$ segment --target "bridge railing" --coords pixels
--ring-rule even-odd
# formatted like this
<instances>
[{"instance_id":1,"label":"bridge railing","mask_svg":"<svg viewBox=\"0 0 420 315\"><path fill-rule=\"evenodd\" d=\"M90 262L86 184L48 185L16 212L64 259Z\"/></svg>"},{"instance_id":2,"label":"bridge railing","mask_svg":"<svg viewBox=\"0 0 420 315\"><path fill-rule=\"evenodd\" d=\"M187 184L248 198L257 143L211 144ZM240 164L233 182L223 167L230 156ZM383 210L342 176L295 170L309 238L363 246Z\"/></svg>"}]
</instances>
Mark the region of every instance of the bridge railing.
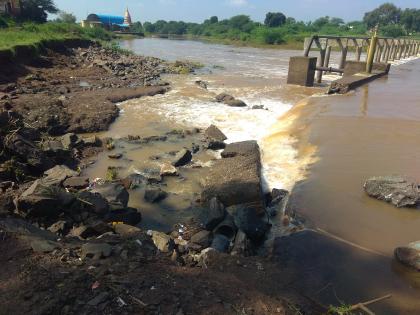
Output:
<instances>
[{"instance_id":1,"label":"bridge railing","mask_svg":"<svg viewBox=\"0 0 420 315\"><path fill-rule=\"evenodd\" d=\"M316 82L321 84L323 72L334 72L343 73L347 60L348 52L351 47L355 50L355 61L361 61L362 54L365 50L366 56L370 45L371 38L367 37L349 36L316 35L305 39L304 50L304 57L309 57L311 50L316 49L319 53L316 66ZM420 40L406 39L402 38L398 39L382 37L379 37L374 58L374 61L378 63L387 63L390 61L399 60L413 56L417 56L420 52ZM340 51L340 58L338 67L337 69L329 67L331 53L332 49L338 47Z\"/></svg>"}]
</instances>

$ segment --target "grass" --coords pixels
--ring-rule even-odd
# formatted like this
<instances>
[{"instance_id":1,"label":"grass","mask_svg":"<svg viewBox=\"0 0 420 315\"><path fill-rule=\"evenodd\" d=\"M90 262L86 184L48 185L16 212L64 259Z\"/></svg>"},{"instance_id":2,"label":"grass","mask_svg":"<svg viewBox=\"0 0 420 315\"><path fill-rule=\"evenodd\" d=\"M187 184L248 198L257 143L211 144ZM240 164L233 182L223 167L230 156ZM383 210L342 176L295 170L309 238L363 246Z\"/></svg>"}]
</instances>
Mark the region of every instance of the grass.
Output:
<instances>
[{"instance_id":1,"label":"grass","mask_svg":"<svg viewBox=\"0 0 420 315\"><path fill-rule=\"evenodd\" d=\"M32 46L37 47L42 46L43 41L53 40L57 40L57 41L69 39L86 39L102 41L110 41L114 38L113 34L100 28L83 28L76 24L56 23L37 24L30 23L19 26L13 26L0 29L0 50L14 50L16 46Z\"/></svg>"}]
</instances>

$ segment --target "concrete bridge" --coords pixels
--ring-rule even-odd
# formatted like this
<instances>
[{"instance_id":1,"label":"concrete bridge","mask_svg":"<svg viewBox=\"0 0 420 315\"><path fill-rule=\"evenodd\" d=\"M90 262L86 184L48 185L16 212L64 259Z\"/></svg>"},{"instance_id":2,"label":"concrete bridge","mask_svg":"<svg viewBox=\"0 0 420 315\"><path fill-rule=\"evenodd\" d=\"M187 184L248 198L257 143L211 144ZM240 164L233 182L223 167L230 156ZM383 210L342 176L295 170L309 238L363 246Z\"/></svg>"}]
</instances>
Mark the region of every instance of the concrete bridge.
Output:
<instances>
[{"instance_id":1,"label":"concrete bridge","mask_svg":"<svg viewBox=\"0 0 420 315\"><path fill-rule=\"evenodd\" d=\"M418 55L420 52L420 40L404 39L398 39L379 37L373 37L323 36L315 35L305 40L303 56L290 57L288 83L306 86L313 86L314 82L321 83L322 79L323 73L329 72L342 74L346 77L365 72L369 57L372 59L372 74L369 79L388 73L390 68L390 61L398 60ZM338 68L334 68L330 67L330 57L332 49L340 51L340 59ZM353 50L355 54L354 60L347 60L349 50ZM316 51L318 57L309 56L312 51ZM362 55L365 51L365 60L362 60ZM373 52L369 56L369 49Z\"/></svg>"}]
</instances>

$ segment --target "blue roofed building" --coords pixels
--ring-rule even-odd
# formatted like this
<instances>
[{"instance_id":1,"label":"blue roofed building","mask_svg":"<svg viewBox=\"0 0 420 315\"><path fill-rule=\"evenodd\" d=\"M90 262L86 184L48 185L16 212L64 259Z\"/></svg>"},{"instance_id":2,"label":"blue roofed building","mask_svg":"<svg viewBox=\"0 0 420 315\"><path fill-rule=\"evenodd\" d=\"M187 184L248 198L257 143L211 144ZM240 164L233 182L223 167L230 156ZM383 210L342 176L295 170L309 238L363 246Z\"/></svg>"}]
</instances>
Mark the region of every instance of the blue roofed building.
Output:
<instances>
[{"instance_id":1,"label":"blue roofed building","mask_svg":"<svg viewBox=\"0 0 420 315\"><path fill-rule=\"evenodd\" d=\"M87 19L82 21L82 27L102 27L108 30L115 31L121 31L128 30L132 24L131 16L127 8L124 16L120 16L101 14L88 14Z\"/></svg>"}]
</instances>

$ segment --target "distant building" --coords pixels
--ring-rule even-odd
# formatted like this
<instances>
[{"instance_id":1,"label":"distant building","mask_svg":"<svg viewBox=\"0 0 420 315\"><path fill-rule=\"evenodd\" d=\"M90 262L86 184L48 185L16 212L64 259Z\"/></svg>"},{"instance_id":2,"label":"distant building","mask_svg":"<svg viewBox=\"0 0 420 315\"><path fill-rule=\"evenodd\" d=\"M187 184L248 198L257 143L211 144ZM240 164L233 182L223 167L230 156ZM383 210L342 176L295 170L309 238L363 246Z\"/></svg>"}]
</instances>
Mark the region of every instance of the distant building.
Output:
<instances>
[{"instance_id":1,"label":"distant building","mask_svg":"<svg viewBox=\"0 0 420 315\"><path fill-rule=\"evenodd\" d=\"M128 30L132 24L131 16L127 7L124 17L122 16L107 15L99 14L89 14L86 19L81 23L83 27L102 27L108 30L115 31L121 31Z\"/></svg>"},{"instance_id":2,"label":"distant building","mask_svg":"<svg viewBox=\"0 0 420 315\"><path fill-rule=\"evenodd\" d=\"M6 14L14 16L16 16L20 15L21 11L21 5L20 0L0 0L0 14Z\"/></svg>"}]
</instances>

